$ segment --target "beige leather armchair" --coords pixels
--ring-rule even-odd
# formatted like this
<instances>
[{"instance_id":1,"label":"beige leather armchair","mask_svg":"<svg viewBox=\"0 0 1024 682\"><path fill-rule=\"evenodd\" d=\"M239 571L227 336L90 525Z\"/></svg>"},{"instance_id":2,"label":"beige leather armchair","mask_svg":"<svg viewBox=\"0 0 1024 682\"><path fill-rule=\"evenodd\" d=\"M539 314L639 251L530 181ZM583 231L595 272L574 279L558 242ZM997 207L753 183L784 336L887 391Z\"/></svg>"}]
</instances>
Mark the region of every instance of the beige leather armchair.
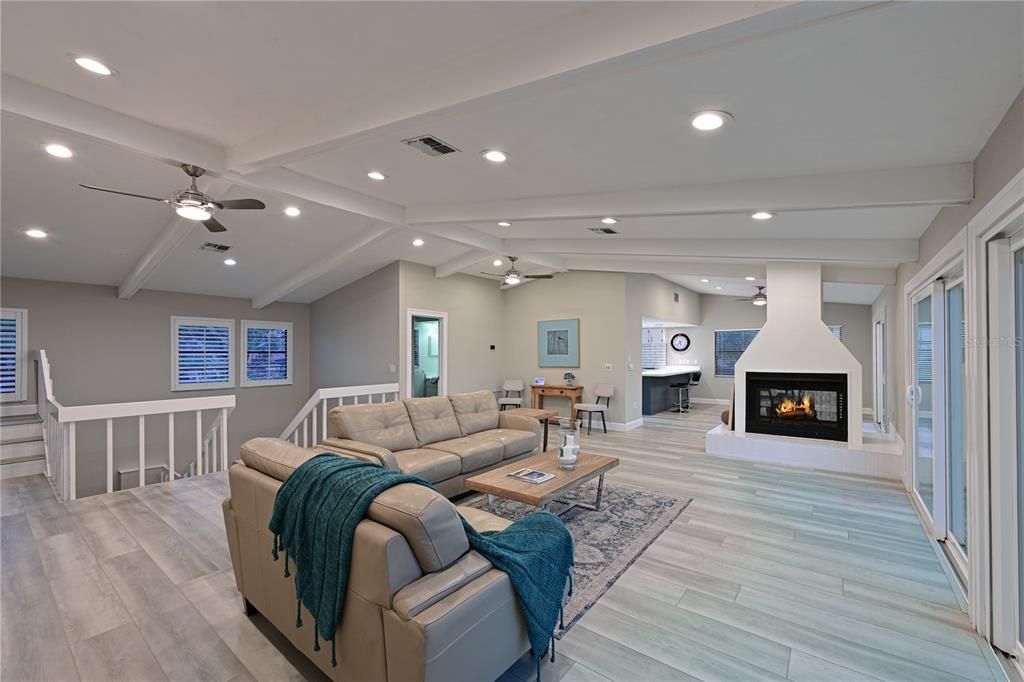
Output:
<instances>
[{"instance_id":1,"label":"beige leather armchair","mask_svg":"<svg viewBox=\"0 0 1024 682\"><path fill-rule=\"evenodd\" d=\"M284 565L272 559L273 536L267 529L279 485L303 462L323 450L319 448L304 449L279 439L257 438L242 445L241 458L229 468L230 496L222 505L236 583L247 609L256 608L331 679L358 682L478 681L495 679L529 649L525 623L508 576L470 548L458 512L479 530L501 530L510 522L481 510L455 506L442 495L419 485L403 484L379 494L356 531L344 608L337 633L337 668L331 667L329 646L313 651L313 618L303 609L304 628L295 628L296 602L293 577L283 577Z\"/></svg>"}]
</instances>

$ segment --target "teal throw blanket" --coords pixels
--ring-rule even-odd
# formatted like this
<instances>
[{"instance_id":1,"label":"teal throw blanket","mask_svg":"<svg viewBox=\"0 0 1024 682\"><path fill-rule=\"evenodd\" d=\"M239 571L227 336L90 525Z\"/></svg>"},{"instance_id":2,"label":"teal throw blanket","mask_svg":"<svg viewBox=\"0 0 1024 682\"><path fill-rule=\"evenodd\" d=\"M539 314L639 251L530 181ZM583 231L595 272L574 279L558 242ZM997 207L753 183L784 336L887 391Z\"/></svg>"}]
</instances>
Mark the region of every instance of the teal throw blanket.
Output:
<instances>
[{"instance_id":1,"label":"teal throw blanket","mask_svg":"<svg viewBox=\"0 0 1024 682\"><path fill-rule=\"evenodd\" d=\"M279 487L269 528L274 535L273 552L276 561L282 549L285 553L284 575L290 576L289 560L295 560L297 605L296 627L302 627L301 606L305 606L314 618L314 650L319 650L319 637L332 642L332 665L336 665L334 638L343 609L355 530L378 493L403 482L433 487L421 478L385 470L375 465L324 453L305 462ZM546 511L527 515L504 530L479 533L463 519L470 546L508 574L525 617L531 646L538 664L545 647L550 642L553 661L554 653L552 634L559 617L566 585L571 583L574 541L560 519Z\"/></svg>"}]
</instances>

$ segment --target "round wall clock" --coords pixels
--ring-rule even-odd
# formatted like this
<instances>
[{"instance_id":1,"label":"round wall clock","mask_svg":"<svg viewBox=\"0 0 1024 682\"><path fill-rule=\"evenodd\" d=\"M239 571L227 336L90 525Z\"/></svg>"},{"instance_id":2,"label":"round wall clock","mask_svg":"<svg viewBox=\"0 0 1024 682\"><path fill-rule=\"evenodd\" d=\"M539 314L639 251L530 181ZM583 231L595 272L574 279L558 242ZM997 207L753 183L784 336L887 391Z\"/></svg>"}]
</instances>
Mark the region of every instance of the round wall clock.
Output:
<instances>
[{"instance_id":1,"label":"round wall clock","mask_svg":"<svg viewBox=\"0 0 1024 682\"><path fill-rule=\"evenodd\" d=\"M676 333L671 339L671 345L674 350L678 352L686 351L689 347L691 342L689 336L683 333Z\"/></svg>"}]
</instances>

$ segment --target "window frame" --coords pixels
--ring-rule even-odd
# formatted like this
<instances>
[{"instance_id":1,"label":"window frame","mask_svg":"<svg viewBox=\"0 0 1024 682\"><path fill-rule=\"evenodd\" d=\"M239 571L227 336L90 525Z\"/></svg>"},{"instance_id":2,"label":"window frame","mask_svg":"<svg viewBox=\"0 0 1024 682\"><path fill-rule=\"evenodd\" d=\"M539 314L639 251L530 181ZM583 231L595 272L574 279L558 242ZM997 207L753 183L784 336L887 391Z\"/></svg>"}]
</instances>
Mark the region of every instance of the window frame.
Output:
<instances>
[{"instance_id":1,"label":"window frame","mask_svg":"<svg viewBox=\"0 0 1024 682\"><path fill-rule=\"evenodd\" d=\"M735 363L733 363L733 373L729 374L720 374L719 372L717 335L721 332L756 332L750 342L751 344L756 336L760 332L762 328L745 328L723 329L717 329L713 330L713 350L714 372L714 377L731 378L735 378ZM745 352L746 348L742 351ZM747 347L749 347L749 342Z\"/></svg>"},{"instance_id":2,"label":"window frame","mask_svg":"<svg viewBox=\"0 0 1024 682\"><path fill-rule=\"evenodd\" d=\"M13 318L16 322L16 337L15 342L16 346L15 369L15 392L6 394L0 394L0 402L22 402L27 400L27 351L26 347L27 331L28 309L2 307L0 311L0 315Z\"/></svg>"},{"instance_id":3,"label":"window frame","mask_svg":"<svg viewBox=\"0 0 1024 682\"><path fill-rule=\"evenodd\" d=\"M227 318L214 318L183 316L171 316L171 329L172 363L171 388L172 392L191 391L218 390L235 388L235 372L236 362L235 339L235 320ZM178 330L180 325L211 326L223 326L228 328L228 380L224 382L197 384L178 384L179 361Z\"/></svg>"},{"instance_id":4,"label":"window frame","mask_svg":"<svg viewBox=\"0 0 1024 682\"><path fill-rule=\"evenodd\" d=\"M255 320L242 320L239 337L239 354L242 360L240 367L239 382L239 387L257 387L290 385L294 384L293 366L294 326L292 322L286 322ZM247 345L248 329L284 329L287 333L287 375L285 379L263 380L249 380L247 371L248 351Z\"/></svg>"}]
</instances>

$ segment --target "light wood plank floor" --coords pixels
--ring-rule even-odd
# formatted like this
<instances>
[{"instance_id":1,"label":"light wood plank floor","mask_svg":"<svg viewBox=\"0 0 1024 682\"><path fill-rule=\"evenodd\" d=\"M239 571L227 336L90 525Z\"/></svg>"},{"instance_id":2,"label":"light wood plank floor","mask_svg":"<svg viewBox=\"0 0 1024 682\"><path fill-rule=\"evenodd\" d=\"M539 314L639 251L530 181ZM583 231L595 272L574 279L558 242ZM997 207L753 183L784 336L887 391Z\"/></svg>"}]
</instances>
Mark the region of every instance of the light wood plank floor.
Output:
<instances>
[{"instance_id":1,"label":"light wood plank floor","mask_svg":"<svg viewBox=\"0 0 1024 682\"><path fill-rule=\"evenodd\" d=\"M972 632L933 544L925 535L901 488L896 483L708 457L704 452L704 433L715 423L719 409L703 406L686 415L660 415L631 433L595 434L585 440L585 447L623 460L608 480L656 489L695 501L558 644L556 663L544 663L543 679L570 682L614 680L791 680L795 682L886 680L1003 680L991 650ZM66 506L57 503L42 476L0 481L0 582L2 605L2 679L245 680L324 679L262 619L242 616L230 566L219 505L228 492L225 476L214 475L86 499ZM502 682L532 679L534 668L523 659L502 676Z\"/></svg>"}]
</instances>

